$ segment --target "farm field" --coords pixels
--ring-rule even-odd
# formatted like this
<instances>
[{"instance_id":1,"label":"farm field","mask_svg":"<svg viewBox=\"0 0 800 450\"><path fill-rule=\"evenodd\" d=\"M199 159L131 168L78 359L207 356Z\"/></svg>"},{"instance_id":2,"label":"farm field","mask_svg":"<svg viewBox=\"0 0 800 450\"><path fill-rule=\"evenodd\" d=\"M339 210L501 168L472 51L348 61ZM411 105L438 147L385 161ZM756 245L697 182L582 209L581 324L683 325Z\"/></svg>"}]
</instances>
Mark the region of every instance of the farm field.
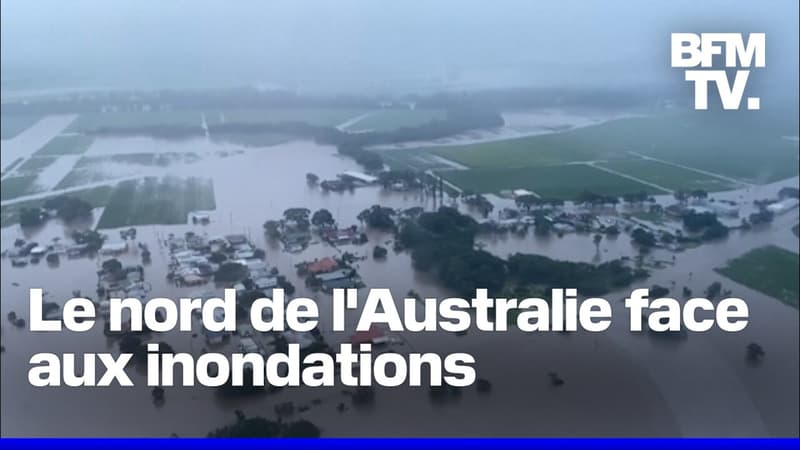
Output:
<instances>
[{"instance_id":1,"label":"farm field","mask_svg":"<svg viewBox=\"0 0 800 450\"><path fill-rule=\"evenodd\" d=\"M409 109L387 109L376 111L363 119L346 128L349 131L387 131L401 128L418 126L446 118L446 111L442 110L432 109L413 110Z\"/></svg>"},{"instance_id":2,"label":"farm field","mask_svg":"<svg viewBox=\"0 0 800 450\"><path fill-rule=\"evenodd\" d=\"M118 184L111 194L97 227L103 229L150 224L185 224L190 211L215 209L215 204L213 184L210 179L169 177L163 178L148 177L140 180L125 181Z\"/></svg>"},{"instance_id":3,"label":"farm field","mask_svg":"<svg viewBox=\"0 0 800 450\"><path fill-rule=\"evenodd\" d=\"M437 155L421 149L403 149L401 150L391 150L379 152L386 164L395 170L414 170L418 171L450 169L460 167L459 165L450 162Z\"/></svg>"},{"instance_id":4,"label":"farm field","mask_svg":"<svg viewBox=\"0 0 800 450\"><path fill-rule=\"evenodd\" d=\"M60 135L55 137L48 142L41 148L34 153L34 156L46 156L69 155L82 154L89 148L93 141L93 138L81 135Z\"/></svg>"},{"instance_id":5,"label":"farm field","mask_svg":"<svg viewBox=\"0 0 800 450\"><path fill-rule=\"evenodd\" d=\"M10 176L0 181L0 200L7 200L36 192L36 185L37 175L20 175L18 176Z\"/></svg>"},{"instance_id":6,"label":"farm field","mask_svg":"<svg viewBox=\"0 0 800 450\"><path fill-rule=\"evenodd\" d=\"M0 220L2 227L10 226L19 223L19 214L22 209L40 207L48 200L59 196L57 195L50 196L34 200L25 201L4 206L0 210ZM113 186L101 186L83 190L75 191L68 194L69 196L81 199L88 202L94 207L104 207L113 189Z\"/></svg>"},{"instance_id":7,"label":"farm field","mask_svg":"<svg viewBox=\"0 0 800 450\"><path fill-rule=\"evenodd\" d=\"M728 262L727 266L716 270L721 274L739 283L768 295L796 308L798 307L798 296L800 295L799 280L797 275L800 270L800 257L795 253L773 246L765 246L751 251Z\"/></svg>"},{"instance_id":8,"label":"farm field","mask_svg":"<svg viewBox=\"0 0 800 450\"><path fill-rule=\"evenodd\" d=\"M139 174L143 168L152 167L166 167L174 163L187 163L196 162L199 158L198 154L188 152L184 153L170 152L166 153L140 153L118 154L103 156L83 156L57 185L55 189L62 189L79 186L84 184L110 180L117 178L131 176Z\"/></svg>"},{"instance_id":9,"label":"farm field","mask_svg":"<svg viewBox=\"0 0 800 450\"><path fill-rule=\"evenodd\" d=\"M600 166L629 175L672 190L703 190L710 192L734 189L740 186L736 183L690 170L655 161L640 159L630 159L626 160L617 160L597 164Z\"/></svg>"},{"instance_id":10,"label":"farm field","mask_svg":"<svg viewBox=\"0 0 800 450\"><path fill-rule=\"evenodd\" d=\"M39 173L43 169L53 164L59 157L54 156L33 156L22 163L17 169L17 173L25 175L31 175Z\"/></svg>"},{"instance_id":11,"label":"farm field","mask_svg":"<svg viewBox=\"0 0 800 450\"><path fill-rule=\"evenodd\" d=\"M473 168L524 167L582 161L598 161L630 159L633 152L755 183L766 183L797 175L798 143L781 137L794 133L785 119L768 124L766 118L746 121L736 117L728 118L709 115L705 121L689 114L674 114L649 117L626 118L559 133L459 146L430 147L428 151Z\"/></svg>"},{"instance_id":12,"label":"farm field","mask_svg":"<svg viewBox=\"0 0 800 450\"><path fill-rule=\"evenodd\" d=\"M13 138L34 124L43 117L42 116L29 114L3 114L2 119L0 122L0 139L4 140Z\"/></svg>"},{"instance_id":13,"label":"farm field","mask_svg":"<svg viewBox=\"0 0 800 450\"><path fill-rule=\"evenodd\" d=\"M597 194L619 196L626 193L637 192L645 192L655 194L665 193L632 180L608 173L584 164L512 168L489 168L462 170L449 170L436 172L442 177L464 190L483 193L497 193L502 190L523 189L531 190L543 198L574 199L587 190Z\"/></svg>"}]
</instances>

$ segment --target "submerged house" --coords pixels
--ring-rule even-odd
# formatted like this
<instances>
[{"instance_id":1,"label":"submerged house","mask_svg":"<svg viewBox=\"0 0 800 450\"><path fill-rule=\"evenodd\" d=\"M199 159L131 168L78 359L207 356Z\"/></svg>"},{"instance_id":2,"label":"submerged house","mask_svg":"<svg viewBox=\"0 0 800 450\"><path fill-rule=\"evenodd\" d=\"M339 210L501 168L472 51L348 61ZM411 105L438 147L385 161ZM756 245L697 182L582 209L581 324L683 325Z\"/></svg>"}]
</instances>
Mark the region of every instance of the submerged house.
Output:
<instances>
[{"instance_id":1,"label":"submerged house","mask_svg":"<svg viewBox=\"0 0 800 450\"><path fill-rule=\"evenodd\" d=\"M306 272L311 275L314 275L322 273L330 272L334 270L338 267L338 263L334 259L330 257L326 257L307 264L306 267Z\"/></svg>"},{"instance_id":2,"label":"submerged house","mask_svg":"<svg viewBox=\"0 0 800 450\"><path fill-rule=\"evenodd\" d=\"M119 254L127 251L128 246L127 242L122 241L120 242L110 242L106 243L101 247L100 252L102 254Z\"/></svg>"},{"instance_id":3,"label":"submerged house","mask_svg":"<svg viewBox=\"0 0 800 450\"><path fill-rule=\"evenodd\" d=\"M348 267L330 272L315 275L315 277L321 284L323 291L329 292L334 289L345 288L352 288L360 286L360 280L353 269Z\"/></svg>"},{"instance_id":4,"label":"submerged house","mask_svg":"<svg viewBox=\"0 0 800 450\"><path fill-rule=\"evenodd\" d=\"M374 184L378 182L378 178L364 173L353 171L345 171L337 176L343 181L352 183L354 185L361 185L361 186Z\"/></svg>"}]
</instances>

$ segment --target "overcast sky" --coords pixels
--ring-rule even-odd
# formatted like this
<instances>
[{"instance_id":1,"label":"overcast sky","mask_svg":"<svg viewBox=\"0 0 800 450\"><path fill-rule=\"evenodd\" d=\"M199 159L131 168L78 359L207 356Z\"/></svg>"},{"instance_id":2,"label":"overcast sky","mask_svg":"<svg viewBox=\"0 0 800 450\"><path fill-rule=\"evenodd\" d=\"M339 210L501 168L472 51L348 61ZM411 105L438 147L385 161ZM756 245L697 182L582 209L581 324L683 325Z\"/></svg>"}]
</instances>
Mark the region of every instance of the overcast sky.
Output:
<instances>
[{"instance_id":1,"label":"overcast sky","mask_svg":"<svg viewBox=\"0 0 800 450\"><path fill-rule=\"evenodd\" d=\"M532 1L465 0L207 1L202 0L158 1L130 0L3 0L1 15L3 88L120 87L193 87L253 84L274 85L310 91L419 90L447 86L476 88L515 85L590 84L601 85L660 82L677 76L669 66L669 33L676 31L763 31L767 33L767 71L777 82L797 82L798 50L798 0L748 1L643 0L609 1L572 0Z\"/></svg>"}]
</instances>

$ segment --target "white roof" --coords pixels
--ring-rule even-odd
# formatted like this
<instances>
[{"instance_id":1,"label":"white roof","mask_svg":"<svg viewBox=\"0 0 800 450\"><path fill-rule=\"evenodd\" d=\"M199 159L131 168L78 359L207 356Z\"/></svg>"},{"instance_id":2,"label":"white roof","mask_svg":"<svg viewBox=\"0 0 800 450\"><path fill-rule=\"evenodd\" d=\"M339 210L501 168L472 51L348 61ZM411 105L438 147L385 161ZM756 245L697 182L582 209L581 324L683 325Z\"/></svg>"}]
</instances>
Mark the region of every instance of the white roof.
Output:
<instances>
[{"instance_id":1,"label":"white roof","mask_svg":"<svg viewBox=\"0 0 800 450\"><path fill-rule=\"evenodd\" d=\"M359 172L353 171L345 171L340 175L352 178L357 179L366 183L372 183L377 182L378 178L370 175Z\"/></svg>"},{"instance_id":2,"label":"white roof","mask_svg":"<svg viewBox=\"0 0 800 450\"><path fill-rule=\"evenodd\" d=\"M254 280L254 282L257 287L262 289L275 287L278 285L278 281L276 277L265 277Z\"/></svg>"},{"instance_id":3,"label":"white roof","mask_svg":"<svg viewBox=\"0 0 800 450\"><path fill-rule=\"evenodd\" d=\"M329 281L348 277L354 271L349 268L344 268L346 269L341 269L334 271L326 273L318 274L315 276L321 281Z\"/></svg>"},{"instance_id":4,"label":"white roof","mask_svg":"<svg viewBox=\"0 0 800 450\"><path fill-rule=\"evenodd\" d=\"M110 243L106 243L102 246L101 250L112 251L121 251L126 249L127 247L127 243L125 242L108 242Z\"/></svg>"}]
</instances>

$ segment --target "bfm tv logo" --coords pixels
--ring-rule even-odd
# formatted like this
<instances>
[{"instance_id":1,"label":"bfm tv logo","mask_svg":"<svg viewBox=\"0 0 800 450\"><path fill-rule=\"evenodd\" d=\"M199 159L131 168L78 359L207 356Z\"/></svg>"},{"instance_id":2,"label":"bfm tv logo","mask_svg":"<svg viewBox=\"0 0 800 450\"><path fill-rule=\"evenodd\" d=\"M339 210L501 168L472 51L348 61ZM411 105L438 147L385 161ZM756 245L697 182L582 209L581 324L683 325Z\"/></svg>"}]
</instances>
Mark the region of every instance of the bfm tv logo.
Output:
<instances>
[{"instance_id":1,"label":"bfm tv logo","mask_svg":"<svg viewBox=\"0 0 800 450\"><path fill-rule=\"evenodd\" d=\"M694 101L696 110L708 110L708 91L710 82L715 83L724 110L735 110L739 109L746 85L751 71L742 69L753 67L765 68L765 33L750 33L746 43L741 33L671 33L671 63L673 68L699 68L698 70L685 70L685 80L694 83L695 92ZM737 68L731 84L725 69L713 69L716 55L724 59L724 68ZM760 110L760 97L747 97L747 110Z\"/></svg>"}]
</instances>

